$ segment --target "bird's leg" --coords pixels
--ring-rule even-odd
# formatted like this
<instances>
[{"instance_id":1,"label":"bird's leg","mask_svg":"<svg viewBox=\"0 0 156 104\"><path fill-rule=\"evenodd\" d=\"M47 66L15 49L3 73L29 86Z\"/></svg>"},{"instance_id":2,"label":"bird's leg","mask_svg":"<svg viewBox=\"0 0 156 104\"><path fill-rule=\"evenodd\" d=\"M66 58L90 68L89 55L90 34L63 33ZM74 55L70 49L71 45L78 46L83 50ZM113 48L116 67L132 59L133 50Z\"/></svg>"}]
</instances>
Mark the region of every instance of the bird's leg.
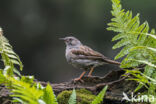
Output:
<instances>
[{"instance_id":1,"label":"bird's leg","mask_svg":"<svg viewBox=\"0 0 156 104\"><path fill-rule=\"evenodd\" d=\"M94 69L94 67L91 67L90 71L88 75L88 77L91 77L92 75L92 73Z\"/></svg>"},{"instance_id":2,"label":"bird's leg","mask_svg":"<svg viewBox=\"0 0 156 104\"><path fill-rule=\"evenodd\" d=\"M81 79L84 75L86 72L85 70L80 76L81 77L77 78L73 79L76 81L82 80Z\"/></svg>"}]
</instances>

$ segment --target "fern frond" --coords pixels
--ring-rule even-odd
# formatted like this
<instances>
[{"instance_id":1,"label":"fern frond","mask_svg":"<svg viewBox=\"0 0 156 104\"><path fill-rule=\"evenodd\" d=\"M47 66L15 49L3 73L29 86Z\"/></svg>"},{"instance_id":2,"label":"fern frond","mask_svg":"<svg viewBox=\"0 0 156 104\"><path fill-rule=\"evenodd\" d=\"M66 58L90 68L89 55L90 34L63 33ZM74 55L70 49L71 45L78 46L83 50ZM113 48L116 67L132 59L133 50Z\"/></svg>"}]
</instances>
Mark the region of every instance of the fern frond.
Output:
<instances>
[{"instance_id":1,"label":"fern frond","mask_svg":"<svg viewBox=\"0 0 156 104\"><path fill-rule=\"evenodd\" d=\"M142 50L146 49L150 50L154 52L156 52L156 48L154 48L146 46L138 46L131 48L130 52L131 51L139 49L144 49Z\"/></svg>"},{"instance_id":2,"label":"fern frond","mask_svg":"<svg viewBox=\"0 0 156 104\"><path fill-rule=\"evenodd\" d=\"M113 21L109 23L108 24L109 27L106 29L114 31L119 33L119 34L115 36L112 40L113 41L120 40L113 46L113 50L114 49L122 47L124 48L117 54L118 55L114 58L116 59L120 58L130 53L130 49L135 46L141 45L145 45L144 44L146 40L147 35L149 30L149 27L147 22L144 22L144 23L140 25L139 14L138 14L134 17L132 16L132 12L130 11L125 12L125 11L122 7L120 3L120 0L112 0L112 6L113 10L111 12L114 17L115 18L111 19ZM136 57L134 53L132 57ZM134 33L135 31L135 35ZM125 61L124 59L123 61ZM129 64L131 64L130 62Z\"/></svg>"},{"instance_id":3,"label":"fern frond","mask_svg":"<svg viewBox=\"0 0 156 104\"><path fill-rule=\"evenodd\" d=\"M76 104L76 92L74 88L72 92L72 93L68 101L68 104Z\"/></svg>"},{"instance_id":4,"label":"fern frond","mask_svg":"<svg viewBox=\"0 0 156 104\"><path fill-rule=\"evenodd\" d=\"M0 70L0 84L4 84L8 81L7 80L3 74L2 70Z\"/></svg>"},{"instance_id":5,"label":"fern frond","mask_svg":"<svg viewBox=\"0 0 156 104\"><path fill-rule=\"evenodd\" d=\"M114 59L115 59L115 60L120 58L128 54L130 49L132 48L131 45L127 45L129 46L126 46L116 55Z\"/></svg>"},{"instance_id":6,"label":"fern frond","mask_svg":"<svg viewBox=\"0 0 156 104\"><path fill-rule=\"evenodd\" d=\"M11 67L9 66L5 66L4 70L3 71L3 75L8 76L14 75L13 74L13 72Z\"/></svg>"},{"instance_id":7,"label":"fern frond","mask_svg":"<svg viewBox=\"0 0 156 104\"><path fill-rule=\"evenodd\" d=\"M156 65L151 63L152 62L149 62L145 60L137 60L133 59L133 61L137 61L137 62L146 64L152 67L156 68Z\"/></svg>"},{"instance_id":8,"label":"fern frond","mask_svg":"<svg viewBox=\"0 0 156 104\"><path fill-rule=\"evenodd\" d=\"M105 94L108 87L109 86L105 86L102 91L98 94L92 102L91 104L101 104L103 100Z\"/></svg>"},{"instance_id":9,"label":"fern frond","mask_svg":"<svg viewBox=\"0 0 156 104\"><path fill-rule=\"evenodd\" d=\"M151 37L155 39L156 39L156 35L148 33L138 32L132 31L127 33L132 34L143 34ZM155 31L154 29L153 31ZM140 40L141 40L141 39L140 38Z\"/></svg>"},{"instance_id":10,"label":"fern frond","mask_svg":"<svg viewBox=\"0 0 156 104\"><path fill-rule=\"evenodd\" d=\"M114 17L108 25L109 26L107 29L118 33L117 35L113 37L112 41L118 41L113 47L113 49L120 48L122 47L122 50L116 55L115 60L123 57L126 56L122 61L120 67L125 68L131 67L131 68L140 66L141 64L145 64L145 69L143 75L140 71L136 71L126 70L126 73L128 73L134 76L134 79L133 77L127 78L130 80L134 80L138 82L139 84L139 86L134 90L137 91L143 87L144 85L148 90L148 94L151 94L156 95L155 91L156 89L155 81L156 79L156 54L156 38L155 29L152 29L150 33L149 32L149 26L147 21L146 21L142 24L140 24L139 14L133 17L132 14L132 12L130 11L125 12L120 3L120 0L111 0L112 2L112 6L113 10L111 12Z\"/></svg>"},{"instance_id":11,"label":"fern frond","mask_svg":"<svg viewBox=\"0 0 156 104\"><path fill-rule=\"evenodd\" d=\"M12 89L11 91L13 94L11 96L16 98L14 101L14 102L18 102L23 101L20 103L24 102L26 104L38 104L39 97L40 98L43 94L43 92L42 91L37 89L33 86L31 84L18 80L13 79L15 78L8 77L8 80L12 83L11 85ZM19 98L21 99L17 101L17 97L18 99Z\"/></svg>"},{"instance_id":12,"label":"fern frond","mask_svg":"<svg viewBox=\"0 0 156 104\"><path fill-rule=\"evenodd\" d=\"M3 61L5 66L9 66L12 67L13 70L12 71L18 74L20 73L15 69L15 65L18 65L20 68L21 71L23 69L23 65L21 61L20 60L19 56L13 51L12 47L9 43L9 42L3 35L2 29L0 27L0 51L2 58Z\"/></svg>"},{"instance_id":13,"label":"fern frond","mask_svg":"<svg viewBox=\"0 0 156 104\"><path fill-rule=\"evenodd\" d=\"M43 97L43 101L47 104L58 104L56 97L54 93L50 84L48 83L46 87L43 91L44 91L43 94L44 92Z\"/></svg>"},{"instance_id":14,"label":"fern frond","mask_svg":"<svg viewBox=\"0 0 156 104\"><path fill-rule=\"evenodd\" d=\"M156 80L142 73L140 74L145 77L151 81L152 81L152 83L156 85Z\"/></svg>"},{"instance_id":15,"label":"fern frond","mask_svg":"<svg viewBox=\"0 0 156 104\"><path fill-rule=\"evenodd\" d=\"M1 70L0 72L0 84L2 83L6 85L10 90L11 93L13 93L9 96L13 97L13 101L12 102L20 103L25 104L58 104L56 97L50 85L51 84L46 84L48 85L44 88L38 87L38 85L41 86L41 85L34 82L32 82L34 78L31 76L22 76L21 80L19 77L17 77L5 76Z\"/></svg>"},{"instance_id":16,"label":"fern frond","mask_svg":"<svg viewBox=\"0 0 156 104\"><path fill-rule=\"evenodd\" d=\"M156 48L156 36L155 29L152 29L150 33L150 35L148 35L148 40L146 41L147 43L146 42L147 46L149 46L155 48Z\"/></svg>"}]
</instances>

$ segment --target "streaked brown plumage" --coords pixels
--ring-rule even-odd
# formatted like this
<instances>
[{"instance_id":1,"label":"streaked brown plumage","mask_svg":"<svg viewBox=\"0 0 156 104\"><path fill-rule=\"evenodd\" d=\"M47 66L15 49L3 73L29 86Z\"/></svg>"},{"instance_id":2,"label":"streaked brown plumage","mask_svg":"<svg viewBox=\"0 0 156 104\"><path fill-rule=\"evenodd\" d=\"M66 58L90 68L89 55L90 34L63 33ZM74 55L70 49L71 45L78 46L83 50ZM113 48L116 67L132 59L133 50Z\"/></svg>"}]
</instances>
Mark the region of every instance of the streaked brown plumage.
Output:
<instances>
[{"instance_id":1,"label":"streaked brown plumage","mask_svg":"<svg viewBox=\"0 0 156 104\"><path fill-rule=\"evenodd\" d=\"M76 38L72 36L68 36L70 37L60 38L65 41L66 45L66 53L65 55L68 62L69 63L73 65L73 66L77 68L84 69L84 71L79 78L75 79L76 80L80 80L89 68L90 70L90 71L88 75L88 76L92 76L91 75L95 67L105 64L113 64L120 65L120 62L119 62L109 59L100 53L84 45Z\"/></svg>"}]
</instances>

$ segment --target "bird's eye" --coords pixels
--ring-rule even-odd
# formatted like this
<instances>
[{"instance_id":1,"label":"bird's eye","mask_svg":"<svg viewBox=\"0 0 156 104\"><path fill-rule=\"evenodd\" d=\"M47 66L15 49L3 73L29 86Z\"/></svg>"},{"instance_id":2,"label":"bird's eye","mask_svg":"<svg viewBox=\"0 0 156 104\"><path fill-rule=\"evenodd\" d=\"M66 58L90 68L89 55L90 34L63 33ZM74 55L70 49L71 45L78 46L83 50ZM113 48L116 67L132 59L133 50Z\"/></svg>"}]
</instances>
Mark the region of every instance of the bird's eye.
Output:
<instances>
[{"instance_id":1,"label":"bird's eye","mask_svg":"<svg viewBox=\"0 0 156 104\"><path fill-rule=\"evenodd\" d=\"M72 41L71 37L69 40L70 41Z\"/></svg>"}]
</instances>

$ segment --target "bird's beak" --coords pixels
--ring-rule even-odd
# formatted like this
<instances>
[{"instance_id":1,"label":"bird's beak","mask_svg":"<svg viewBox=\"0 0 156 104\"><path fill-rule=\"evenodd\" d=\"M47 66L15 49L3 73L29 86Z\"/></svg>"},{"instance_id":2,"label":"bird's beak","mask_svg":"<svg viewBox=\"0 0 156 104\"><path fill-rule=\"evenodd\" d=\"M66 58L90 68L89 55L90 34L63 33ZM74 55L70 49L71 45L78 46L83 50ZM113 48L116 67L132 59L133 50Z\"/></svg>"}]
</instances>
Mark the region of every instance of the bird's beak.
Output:
<instances>
[{"instance_id":1,"label":"bird's beak","mask_svg":"<svg viewBox=\"0 0 156 104\"><path fill-rule=\"evenodd\" d=\"M65 38L59 38L59 40L64 40L65 42Z\"/></svg>"}]
</instances>

